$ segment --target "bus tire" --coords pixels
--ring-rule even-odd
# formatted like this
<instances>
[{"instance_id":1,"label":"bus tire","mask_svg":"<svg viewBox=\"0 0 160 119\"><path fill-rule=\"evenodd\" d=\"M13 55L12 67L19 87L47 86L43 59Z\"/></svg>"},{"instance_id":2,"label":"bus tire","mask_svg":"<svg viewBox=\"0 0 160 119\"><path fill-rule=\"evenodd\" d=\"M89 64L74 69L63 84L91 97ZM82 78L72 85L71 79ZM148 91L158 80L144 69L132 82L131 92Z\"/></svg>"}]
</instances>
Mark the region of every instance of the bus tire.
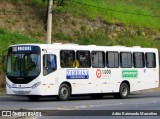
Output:
<instances>
[{"instance_id":1,"label":"bus tire","mask_svg":"<svg viewBox=\"0 0 160 119\"><path fill-rule=\"evenodd\" d=\"M58 97L57 95L58 100L63 101L65 101L69 99L71 92L70 87L66 84L61 84L60 89L59 87L59 92Z\"/></svg>"},{"instance_id":2,"label":"bus tire","mask_svg":"<svg viewBox=\"0 0 160 119\"><path fill-rule=\"evenodd\" d=\"M124 83L123 82L120 86L119 93L115 93L114 96L114 97L119 99L123 99L127 98L130 92L130 90L128 84Z\"/></svg>"},{"instance_id":3,"label":"bus tire","mask_svg":"<svg viewBox=\"0 0 160 119\"><path fill-rule=\"evenodd\" d=\"M27 96L30 101L38 101L40 97L41 96L29 95Z\"/></svg>"}]
</instances>

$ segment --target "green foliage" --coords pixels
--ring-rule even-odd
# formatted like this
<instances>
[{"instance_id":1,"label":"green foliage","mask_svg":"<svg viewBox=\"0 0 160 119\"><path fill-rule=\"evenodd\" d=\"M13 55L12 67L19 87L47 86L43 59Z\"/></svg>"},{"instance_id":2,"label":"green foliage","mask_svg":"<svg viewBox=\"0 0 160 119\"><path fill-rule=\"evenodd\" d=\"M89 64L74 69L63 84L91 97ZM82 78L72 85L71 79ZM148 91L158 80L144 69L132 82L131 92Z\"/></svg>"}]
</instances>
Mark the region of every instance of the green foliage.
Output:
<instances>
[{"instance_id":1,"label":"green foliage","mask_svg":"<svg viewBox=\"0 0 160 119\"><path fill-rule=\"evenodd\" d=\"M11 4L17 4L21 1L19 0L11 0L9 1L13 3Z\"/></svg>"},{"instance_id":2,"label":"green foliage","mask_svg":"<svg viewBox=\"0 0 160 119\"><path fill-rule=\"evenodd\" d=\"M4 29L0 28L0 72L1 72L3 71L5 67L3 63L2 64L2 59L5 58L6 58L7 52L7 48L11 45L17 44L30 43L43 43L45 42L36 39L30 38L26 36L22 35L18 33L12 33L8 32Z\"/></svg>"},{"instance_id":3,"label":"green foliage","mask_svg":"<svg viewBox=\"0 0 160 119\"><path fill-rule=\"evenodd\" d=\"M72 35L61 33L63 32L58 32L60 33L56 33L54 36L59 39L63 41L71 42L75 42L74 37L70 36Z\"/></svg>"},{"instance_id":4,"label":"green foliage","mask_svg":"<svg viewBox=\"0 0 160 119\"><path fill-rule=\"evenodd\" d=\"M82 33L78 32L73 36L68 35L61 32L56 34L55 37L63 41L67 42L71 42L83 45L92 45L90 44L97 45L110 46L117 45L121 45L130 47L134 46L138 46L151 48L149 47L157 48L160 52L160 40L154 40L150 38L145 38L141 36L134 36L131 34L127 32L120 35L116 38L112 39L109 39L105 32L104 32L100 30L96 30L92 32L88 32Z\"/></svg>"},{"instance_id":5,"label":"green foliage","mask_svg":"<svg viewBox=\"0 0 160 119\"><path fill-rule=\"evenodd\" d=\"M82 25L81 28L81 29L84 33L87 29L86 25Z\"/></svg>"},{"instance_id":6,"label":"green foliage","mask_svg":"<svg viewBox=\"0 0 160 119\"><path fill-rule=\"evenodd\" d=\"M30 5L38 7L46 7L47 3L48 5L48 0L27 0L26 2ZM63 6L65 0L53 0L53 4L59 6Z\"/></svg>"},{"instance_id":7,"label":"green foliage","mask_svg":"<svg viewBox=\"0 0 160 119\"><path fill-rule=\"evenodd\" d=\"M160 8L160 4L159 0L53 0L54 5L60 6L53 9L55 11L63 13L69 13L75 15L73 16L86 17L92 20L97 18L101 18L110 23L122 23L129 26L131 25L134 26L152 28L160 29L160 17L153 17L156 16L160 16L159 14ZM44 7L46 8L48 0L24 0L27 4L38 7ZM10 1L16 4L23 0L7 0Z\"/></svg>"},{"instance_id":8,"label":"green foliage","mask_svg":"<svg viewBox=\"0 0 160 119\"><path fill-rule=\"evenodd\" d=\"M29 5L34 6L41 8L48 6L47 5L47 1L46 3L47 0L46 1L40 0L28 0L25 2Z\"/></svg>"},{"instance_id":9,"label":"green foliage","mask_svg":"<svg viewBox=\"0 0 160 119\"><path fill-rule=\"evenodd\" d=\"M155 16L159 16L160 7L160 3L159 0L114 0L73 0L69 1L65 1L65 6L60 8L56 8L58 12L67 13L73 14L74 16L85 17L86 17L92 20L97 18L101 18L105 20L106 22L115 23L122 23L126 25L129 25L141 27L154 28L159 29L160 27L160 17L152 17Z\"/></svg>"},{"instance_id":10,"label":"green foliage","mask_svg":"<svg viewBox=\"0 0 160 119\"><path fill-rule=\"evenodd\" d=\"M97 30L91 33L87 33L87 32L84 34L77 33L77 39L76 43L83 45L92 45L90 44L97 45L109 45L109 39L107 35L103 32L99 30Z\"/></svg>"}]
</instances>

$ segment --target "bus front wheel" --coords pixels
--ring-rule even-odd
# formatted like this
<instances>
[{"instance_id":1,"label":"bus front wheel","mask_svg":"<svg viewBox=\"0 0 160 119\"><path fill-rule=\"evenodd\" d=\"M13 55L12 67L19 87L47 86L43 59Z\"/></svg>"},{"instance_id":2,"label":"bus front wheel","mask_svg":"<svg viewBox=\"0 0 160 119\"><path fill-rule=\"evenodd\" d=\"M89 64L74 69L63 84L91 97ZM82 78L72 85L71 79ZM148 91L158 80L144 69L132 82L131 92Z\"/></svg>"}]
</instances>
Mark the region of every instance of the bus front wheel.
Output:
<instances>
[{"instance_id":1,"label":"bus front wheel","mask_svg":"<svg viewBox=\"0 0 160 119\"><path fill-rule=\"evenodd\" d=\"M62 84L59 89L59 93L57 97L59 99L57 100L64 101L65 101L69 99L71 91L70 92L70 87L66 84Z\"/></svg>"},{"instance_id":2,"label":"bus front wheel","mask_svg":"<svg viewBox=\"0 0 160 119\"><path fill-rule=\"evenodd\" d=\"M130 91L129 87L127 83L122 83L120 86L119 93L115 93L114 96L115 98L122 99L127 98L130 92Z\"/></svg>"}]
</instances>

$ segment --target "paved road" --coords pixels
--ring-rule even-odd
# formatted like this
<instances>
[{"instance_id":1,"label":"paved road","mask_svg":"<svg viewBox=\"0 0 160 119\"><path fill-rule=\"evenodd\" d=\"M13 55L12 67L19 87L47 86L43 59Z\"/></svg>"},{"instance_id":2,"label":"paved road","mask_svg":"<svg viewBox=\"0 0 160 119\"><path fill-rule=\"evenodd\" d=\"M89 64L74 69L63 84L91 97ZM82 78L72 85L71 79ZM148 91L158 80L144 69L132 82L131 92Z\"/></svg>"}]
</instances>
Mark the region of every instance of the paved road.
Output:
<instances>
[{"instance_id":1,"label":"paved road","mask_svg":"<svg viewBox=\"0 0 160 119\"><path fill-rule=\"evenodd\" d=\"M126 99L115 99L111 96L104 96L104 98L102 99L92 99L88 96L82 97L76 97L72 98L68 101L58 101L54 98L53 97L45 98L41 98L40 101L36 102L32 102L28 100L29 99L25 97L9 96L1 96L0 99L0 110L7 109L11 110L20 109L42 110L160 110L160 92L135 92L137 93L133 93Z\"/></svg>"},{"instance_id":2,"label":"paved road","mask_svg":"<svg viewBox=\"0 0 160 119\"><path fill-rule=\"evenodd\" d=\"M111 96L104 96L103 99L92 99L88 96L82 97L74 97L72 98L68 101L58 101L54 98L52 97L42 98L37 102L32 102L28 100L29 99L25 97L13 96L1 96L0 99L0 109L50 109L48 110L52 109L73 110L77 109L88 110L135 110L139 109L141 110L145 109L152 110L160 110L160 92L136 92L138 93L133 93L126 99L115 99Z\"/></svg>"}]
</instances>

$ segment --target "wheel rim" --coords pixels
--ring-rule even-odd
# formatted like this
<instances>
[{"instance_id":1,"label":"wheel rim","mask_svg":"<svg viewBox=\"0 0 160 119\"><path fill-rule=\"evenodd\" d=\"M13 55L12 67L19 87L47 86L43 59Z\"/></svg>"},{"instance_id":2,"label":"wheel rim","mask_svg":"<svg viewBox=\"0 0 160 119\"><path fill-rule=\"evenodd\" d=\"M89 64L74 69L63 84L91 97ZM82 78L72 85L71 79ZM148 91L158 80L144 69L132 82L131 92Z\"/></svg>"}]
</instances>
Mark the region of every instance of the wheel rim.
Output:
<instances>
[{"instance_id":1,"label":"wheel rim","mask_svg":"<svg viewBox=\"0 0 160 119\"><path fill-rule=\"evenodd\" d=\"M67 97L68 95L68 91L66 87L62 87L60 91L60 95L62 99L63 97L63 99Z\"/></svg>"},{"instance_id":2,"label":"wheel rim","mask_svg":"<svg viewBox=\"0 0 160 119\"><path fill-rule=\"evenodd\" d=\"M127 96L128 92L128 90L126 86L123 86L121 90L122 94L124 97Z\"/></svg>"}]
</instances>

